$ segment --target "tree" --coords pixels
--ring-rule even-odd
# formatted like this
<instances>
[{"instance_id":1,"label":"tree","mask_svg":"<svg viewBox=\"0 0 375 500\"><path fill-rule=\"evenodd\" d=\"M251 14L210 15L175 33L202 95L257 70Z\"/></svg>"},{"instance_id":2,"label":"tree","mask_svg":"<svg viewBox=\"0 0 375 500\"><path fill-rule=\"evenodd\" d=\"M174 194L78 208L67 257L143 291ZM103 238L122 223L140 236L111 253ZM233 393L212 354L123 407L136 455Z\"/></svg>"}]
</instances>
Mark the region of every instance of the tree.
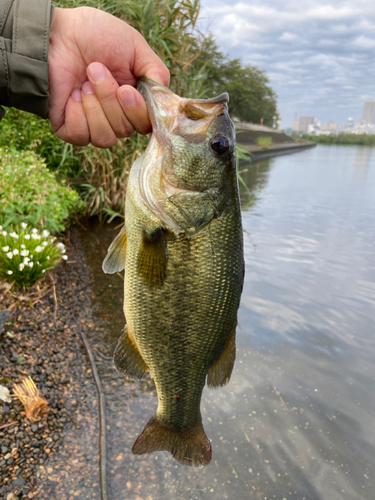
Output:
<instances>
[{"instance_id":1,"label":"tree","mask_svg":"<svg viewBox=\"0 0 375 500\"><path fill-rule=\"evenodd\" d=\"M278 118L276 94L269 85L269 80L263 70L251 65L243 66L239 58L231 59L220 51L212 34L202 38L199 56L191 63L197 73L207 72L204 81L206 86L205 97L211 97L227 91L230 96L229 111L232 116L242 121L257 123L263 118L265 125L272 126L274 117Z\"/></svg>"}]
</instances>

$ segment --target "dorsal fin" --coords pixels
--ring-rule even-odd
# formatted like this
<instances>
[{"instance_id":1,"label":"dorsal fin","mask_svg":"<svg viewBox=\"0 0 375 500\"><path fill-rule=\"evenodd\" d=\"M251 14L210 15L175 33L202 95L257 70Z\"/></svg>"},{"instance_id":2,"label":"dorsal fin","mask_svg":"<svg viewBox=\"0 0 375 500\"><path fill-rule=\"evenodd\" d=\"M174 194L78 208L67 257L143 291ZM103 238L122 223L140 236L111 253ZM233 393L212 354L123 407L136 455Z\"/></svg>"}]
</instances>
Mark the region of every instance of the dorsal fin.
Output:
<instances>
[{"instance_id":1,"label":"dorsal fin","mask_svg":"<svg viewBox=\"0 0 375 500\"><path fill-rule=\"evenodd\" d=\"M102 268L105 273L109 274L113 274L119 272L123 270L125 266L126 252L126 236L125 225L120 232L113 241L110 246L108 250L107 255L104 260Z\"/></svg>"}]
</instances>

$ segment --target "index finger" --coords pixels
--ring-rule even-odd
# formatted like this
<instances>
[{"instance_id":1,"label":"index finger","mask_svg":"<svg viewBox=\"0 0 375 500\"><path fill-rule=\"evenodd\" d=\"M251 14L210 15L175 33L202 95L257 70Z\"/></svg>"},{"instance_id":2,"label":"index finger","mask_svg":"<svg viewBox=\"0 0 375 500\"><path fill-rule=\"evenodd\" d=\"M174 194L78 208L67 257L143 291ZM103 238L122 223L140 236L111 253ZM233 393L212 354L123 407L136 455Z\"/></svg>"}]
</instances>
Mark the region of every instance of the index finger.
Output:
<instances>
[{"instance_id":1,"label":"index finger","mask_svg":"<svg viewBox=\"0 0 375 500\"><path fill-rule=\"evenodd\" d=\"M137 79L144 76L161 84L167 87L169 86L170 78L170 74L168 69L161 59L155 53L140 33L136 31L136 35L134 37L134 59L133 74Z\"/></svg>"}]
</instances>

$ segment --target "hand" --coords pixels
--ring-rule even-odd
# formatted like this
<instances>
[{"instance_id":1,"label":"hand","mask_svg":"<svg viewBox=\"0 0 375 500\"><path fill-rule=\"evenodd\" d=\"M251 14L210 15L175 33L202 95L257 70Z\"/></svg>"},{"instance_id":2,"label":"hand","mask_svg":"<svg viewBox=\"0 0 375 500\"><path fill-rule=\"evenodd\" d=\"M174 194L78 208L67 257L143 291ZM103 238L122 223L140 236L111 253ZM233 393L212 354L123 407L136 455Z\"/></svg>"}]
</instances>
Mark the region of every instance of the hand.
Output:
<instances>
[{"instance_id":1,"label":"hand","mask_svg":"<svg viewBox=\"0 0 375 500\"><path fill-rule=\"evenodd\" d=\"M167 68L149 46L140 33L121 20L102 11L87 7L81 7L73 9L61 9L55 7L50 29L50 42L48 55L50 92L49 119L56 135L65 141L80 146L91 143L96 146L105 148L114 144L118 138L129 137L135 131L145 134L151 131L151 125L144 100L135 87L138 77L145 76L167 86L169 82L169 73Z\"/></svg>"}]
</instances>

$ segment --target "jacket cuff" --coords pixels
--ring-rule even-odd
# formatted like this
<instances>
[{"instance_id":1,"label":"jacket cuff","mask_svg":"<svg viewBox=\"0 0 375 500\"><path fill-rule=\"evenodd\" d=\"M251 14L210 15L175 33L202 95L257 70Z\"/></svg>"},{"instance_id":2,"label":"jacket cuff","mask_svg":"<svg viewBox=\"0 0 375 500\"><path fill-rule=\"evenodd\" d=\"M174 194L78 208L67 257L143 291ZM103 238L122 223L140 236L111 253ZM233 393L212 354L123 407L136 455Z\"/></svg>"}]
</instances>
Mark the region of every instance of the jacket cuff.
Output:
<instances>
[{"instance_id":1,"label":"jacket cuff","mask_svg":"<svg viewBox=\"0 0 375 500\"><path fill-rule=\"evenodd\" d=\"M49 98L48 87L48 55L49 31L51 16L51 0L15 0L10 13L14 19L7 19L6 26L12 21L12 40L0 37L0 81L5 82L0 88L0 103L6 106L24 110L45 118L48 116L48 102Z\"/></svg>"}]
</instances>

